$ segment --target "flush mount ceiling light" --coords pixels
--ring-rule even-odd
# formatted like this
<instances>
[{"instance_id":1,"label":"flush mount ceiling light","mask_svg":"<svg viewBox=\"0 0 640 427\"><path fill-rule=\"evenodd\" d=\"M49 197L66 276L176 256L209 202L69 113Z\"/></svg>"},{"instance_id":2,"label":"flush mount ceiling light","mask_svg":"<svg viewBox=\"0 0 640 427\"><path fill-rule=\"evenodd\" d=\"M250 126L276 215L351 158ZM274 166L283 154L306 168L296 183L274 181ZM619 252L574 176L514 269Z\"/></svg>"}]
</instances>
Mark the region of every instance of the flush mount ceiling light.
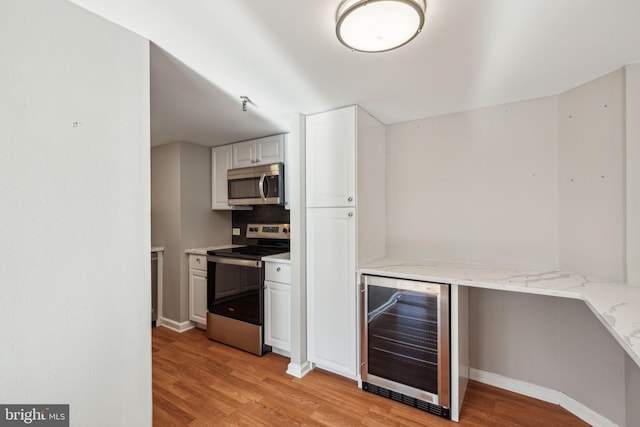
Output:
<instances>
[{"instance_id":1,"label":"flush mount ceiling light","mask_svg":"<svg viewBox=\"0 0 640 427\"><path fill-rule=\"evenodd\" d=\"M426 0L342 0L336 14L336 34L341 43L355 51L366 52L382 52L391 50L402 46L410 41L418 35L422 29L425 20Z\"/></svg>"}]
</instances>

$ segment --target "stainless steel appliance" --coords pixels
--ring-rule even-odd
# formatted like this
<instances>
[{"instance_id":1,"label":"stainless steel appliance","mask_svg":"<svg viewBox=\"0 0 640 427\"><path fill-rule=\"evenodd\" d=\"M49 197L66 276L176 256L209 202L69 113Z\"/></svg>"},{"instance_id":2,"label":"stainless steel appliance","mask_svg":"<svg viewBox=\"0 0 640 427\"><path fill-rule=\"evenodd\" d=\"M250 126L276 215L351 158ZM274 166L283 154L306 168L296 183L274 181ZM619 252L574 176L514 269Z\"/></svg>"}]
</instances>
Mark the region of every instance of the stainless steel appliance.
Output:
<instances>
[{"instance_id":1,"label":"stainless steel appliance","mask_svg":"<svg viewBox=\"0 0 640 427\"><path fill-rule=\"evenodd\" d=\"M208 309L207 320L207 336L211 339L233 346L260 356L271 349L264 344L263 333L264 311L263 303L264 299L264 270L262 257L289 251L289 238L290 228L289 224L247 224L246 240L252 244L245 246L209 251L207 258L207 305Z\"/></svg>"},{"instance_id":2,"label":"stainless steel appliance","mask_svg":"<svg viewBox=\"0 0 640 427\"><path fill-rule=\"evenodd\" d=\"M368 275L363 275L360 288L362 298L361 369L362 389L410 405L445 418L450 419L449 316L449 285Z\"/></svg>"},{"instance_id":3,"label":"stainless steel appliance","mask_svg":"<svg viewBox=\"0 0 640 427\"><path fill-rule=\"evenodd\" d=\"M284 167L283 163L276 163L272 164L243 168L231 169L227 170L228 200L229 205L262 205L269 204L284 205L285 201L284 184Z\"/></svg>"}]
</instances>

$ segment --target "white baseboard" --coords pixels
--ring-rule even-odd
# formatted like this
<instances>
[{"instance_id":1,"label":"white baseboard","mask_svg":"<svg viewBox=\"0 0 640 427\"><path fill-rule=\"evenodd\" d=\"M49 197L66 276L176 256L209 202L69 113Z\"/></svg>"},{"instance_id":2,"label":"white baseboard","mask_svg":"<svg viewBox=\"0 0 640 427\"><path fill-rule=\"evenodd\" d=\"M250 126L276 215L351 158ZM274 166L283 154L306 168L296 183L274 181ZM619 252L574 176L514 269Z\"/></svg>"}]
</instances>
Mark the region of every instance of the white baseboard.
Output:
<instances>
[{"instance_id":1,"label":"white baseboard","mask_svg":"<svg viewBox=\"0 0 640 427\"><path fill-rule=\"evenodd\" d=\"M274 353L285 357L290 358L291 356L290 352L279 348L275 347L272 346L272 353Z\"/></svg>"},{"instance_id":2,"label":"white baseboard","mask_svg":"<svg viewBox=\"0 0 640 427\"><path fill-rule=\"evenodd\" d=\"M570 397L560 392L560 406L562 407L587 423L597 427L618 427L618 425L605 417L595 412L586 406Z\"/></svg>"},{"instance_id":3,"label":"white baseboard","mask_svg":"<svg viewBox=\"0 0 640 427\"><path fill-rule=\"evenodd\" d=\"M510 391L533 398L559 405L587 423L596 427L616 427L617 425L605 417L597 413L586 406L561 392L547 388L493 373L470 368L470 379L486 384Z\"/></svg>"},{"instance_id":4,"label":"white baseboard","mask_svg":"<svg viewBox=\"0 0 640 427\"><path fill-rule=\"evenodd\" d=\"M175 331L181 333L194 328L194 324L190 321L184 322L177 322L170 319L164 318L158 318L155 326L162 326Z\"/></svg>"},{"instance_id":5,"label":"white baseboard","mask_svg":"<svg viewBox=\"0 0 640 427\"><path fill-rule=\"evenodd\" d=\"M302 365L296 364L292 362L288 365L286 373L293 376L297 378L302 378L312 370L311 362L305 361Z\"/></svg>"}]
</instances>

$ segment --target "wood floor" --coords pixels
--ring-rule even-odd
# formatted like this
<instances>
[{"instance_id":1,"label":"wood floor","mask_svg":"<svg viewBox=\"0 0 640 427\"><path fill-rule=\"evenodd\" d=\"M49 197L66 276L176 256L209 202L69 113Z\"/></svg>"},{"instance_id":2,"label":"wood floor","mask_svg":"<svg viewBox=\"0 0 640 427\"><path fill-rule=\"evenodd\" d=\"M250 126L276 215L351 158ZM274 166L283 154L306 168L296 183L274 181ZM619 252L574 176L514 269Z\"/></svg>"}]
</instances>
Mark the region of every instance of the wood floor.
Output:
<instances>
[{"instance_id":1,"label":"wood floor","mask_svg":"<svg viewBox=\"0 0 640 427\"><path fill-rule=\"evenodd\" d=\"M288 359L272 353L258 357L209 340L201 330L191 330L181 334L162 327L153 329L153 411L155 427L174 426L287 426L291 425L314 426L447 426L451 427L506 426L587 426L582 421L558 406L522 396L475 382L470 383L462 410L460 423L451 422L416 409L360 390L355 382L321 370L314 370L301 380L285 374Z\"/></svg>"}]
</instances>

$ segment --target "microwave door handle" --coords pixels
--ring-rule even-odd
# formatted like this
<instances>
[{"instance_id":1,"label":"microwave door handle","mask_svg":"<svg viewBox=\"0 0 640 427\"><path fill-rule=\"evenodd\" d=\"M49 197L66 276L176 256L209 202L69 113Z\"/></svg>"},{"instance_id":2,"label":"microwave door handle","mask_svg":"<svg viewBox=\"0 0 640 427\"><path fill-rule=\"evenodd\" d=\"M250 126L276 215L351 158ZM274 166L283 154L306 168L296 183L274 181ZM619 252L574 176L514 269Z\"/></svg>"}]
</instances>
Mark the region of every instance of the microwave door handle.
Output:
<instances>
[{"instance_id":1,"label":"microwave door handle","mask_svg":"<svg viewBox=\"0 0 640 427\"><path fill-rule=\"evenodd\" d=\"M264 189L265 187L266 174L263 173L259 181L259 191L260 195L264 202L265 200L266 202L266 197Z\"/></svg>"}]
</instances>

